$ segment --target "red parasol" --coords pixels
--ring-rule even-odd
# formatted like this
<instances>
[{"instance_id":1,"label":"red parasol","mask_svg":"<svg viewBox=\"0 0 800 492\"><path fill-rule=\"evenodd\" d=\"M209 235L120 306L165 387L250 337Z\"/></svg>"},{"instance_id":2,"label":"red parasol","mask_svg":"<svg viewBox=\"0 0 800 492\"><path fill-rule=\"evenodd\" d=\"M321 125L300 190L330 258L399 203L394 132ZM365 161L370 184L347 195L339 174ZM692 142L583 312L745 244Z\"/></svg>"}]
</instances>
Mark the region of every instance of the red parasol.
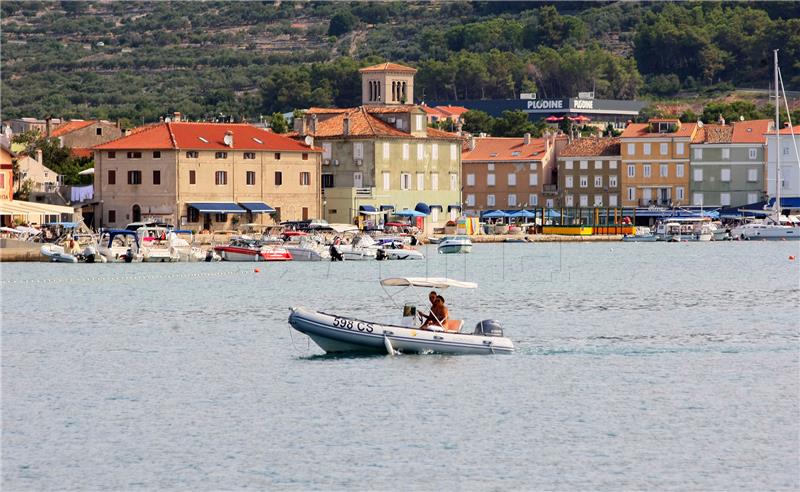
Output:
<instances>
[{"instance_id":1,"label":"red parasol","mask_svg":"<svg viewBox=\"0 0 800 492\"><path fill-rule=\"evenodd\" d=\"M548 117L544 120L548 122L554 122L561 121L565 118L561 117L558 117L553 115L553 116Z\"/></svg>"},{"instance_id":2,"label":"red parasol","mask_svg":"<svg viewBox=\"0 0 800 492\"><path fill-rule=\"evenodd\" d=\"M578 116L573 118L569 118L573 121L582 122L586 122L591 121L591 118L581 115Z\"/></svg>"}]
</instances>

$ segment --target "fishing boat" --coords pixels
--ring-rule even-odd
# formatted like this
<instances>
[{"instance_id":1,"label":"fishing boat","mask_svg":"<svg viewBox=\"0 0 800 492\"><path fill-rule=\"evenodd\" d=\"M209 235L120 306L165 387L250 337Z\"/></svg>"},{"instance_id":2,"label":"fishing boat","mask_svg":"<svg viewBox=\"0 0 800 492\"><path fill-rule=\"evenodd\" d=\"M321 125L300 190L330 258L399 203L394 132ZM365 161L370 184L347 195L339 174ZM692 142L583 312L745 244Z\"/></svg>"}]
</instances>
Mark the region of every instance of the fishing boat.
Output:
<instances>
[{"instance_id":1,"label":"fishing boat","mask_svg":"<svg viewBox=\"0 0 800 492\"><path fill-rule=\"evenodd\" d=\"M472 242L467 236L444 236L437 247L438 254L447 254L470 253L472 249Z\"/></svg>"},{"instance_id":2,"label":"fishing boat","mask_svg":"<svg viewBox=\"0 0 800 492\"><path fill-rule=\"evenodd\" d=\"M450 320L436 330L424 329L415 326L417 317L415 304L407 304L402 307L402 316L400 324L389 324L365 320L345 315L331 314L302 307L292 307L288 322L295 329L307 335L321 348L328 353L413 353L482 354L503 354L512 353L514 349L512 341L504 336L500 323L494 320L484 320L477 323L472 331L464 332L462 320ZM477 284L444 278L421 278L399 277L383 279L380 283L382 287L402 287L403 291L416 288L444 290L451 287L472 289L477 288Z\"/></svg>"},{"instance_id":3,"label":"fishing boat","mask_svg":"<svg viewBox=\"0 0 800 492\"><path fill-rule=\"evenodd\" d=\"M214 246L214 251L220 255L224 261L244 262L265 261L288 261L293 259L291 255L284 247L277 245L265 245L261 241L244 236L233 237L227 245Z\"/></svg>"}]
</instances>

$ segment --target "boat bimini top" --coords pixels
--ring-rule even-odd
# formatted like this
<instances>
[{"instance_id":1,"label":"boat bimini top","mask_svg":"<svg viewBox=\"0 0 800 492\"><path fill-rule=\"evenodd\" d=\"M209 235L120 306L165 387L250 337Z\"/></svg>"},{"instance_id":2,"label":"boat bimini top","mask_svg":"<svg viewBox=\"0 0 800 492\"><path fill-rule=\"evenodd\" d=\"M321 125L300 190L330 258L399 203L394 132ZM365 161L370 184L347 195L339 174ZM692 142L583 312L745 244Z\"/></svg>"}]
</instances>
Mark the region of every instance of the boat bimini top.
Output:
<instances>
[{"instance_id":1,"label":"boat bimini top","mask_svg":"<svg viewBox=\"0 0 800 492\"><path fill-rule=\"evenodd\" d=\"M432 277L394 277L381 280L381 285L385 287L387 286L396 287L421 287L428 288L445 289L449 287L455 287L471 289L477 288L477 283L472 282L460 281L446 278Z\"/></svg>"}]
</instances>

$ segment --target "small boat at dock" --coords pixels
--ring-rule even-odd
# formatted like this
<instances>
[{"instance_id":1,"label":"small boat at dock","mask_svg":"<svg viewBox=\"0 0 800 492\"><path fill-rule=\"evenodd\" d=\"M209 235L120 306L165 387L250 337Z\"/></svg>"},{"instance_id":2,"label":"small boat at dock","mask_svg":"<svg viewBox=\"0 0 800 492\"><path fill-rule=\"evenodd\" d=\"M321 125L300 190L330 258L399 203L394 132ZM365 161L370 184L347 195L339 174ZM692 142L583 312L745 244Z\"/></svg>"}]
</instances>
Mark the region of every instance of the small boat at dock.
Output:
<instances>
[{"instance_id":1,"label":"small boat at dock","mask_svg":"<svg viewBox=\"0 0 800 492\"><path fill-rule=\"evenodd\" d=\"M438 254L447 254L470 253L472 249L473 242L466 236L444 236L437 247Z\"/></svg>"}]
</instances>

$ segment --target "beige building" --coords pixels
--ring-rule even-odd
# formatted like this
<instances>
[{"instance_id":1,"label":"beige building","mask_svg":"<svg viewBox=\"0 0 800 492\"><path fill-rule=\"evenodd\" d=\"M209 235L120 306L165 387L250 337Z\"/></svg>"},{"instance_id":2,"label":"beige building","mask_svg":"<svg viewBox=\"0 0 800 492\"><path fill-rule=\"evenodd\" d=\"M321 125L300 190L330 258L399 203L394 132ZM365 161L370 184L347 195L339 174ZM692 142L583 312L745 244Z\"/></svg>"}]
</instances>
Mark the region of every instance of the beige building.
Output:
<instances>
[{"instance_id":1,"label":"beige building","mask_svg":"<svg viewBox=\"0 0 800 492\"><path fill-rule=\"evenodd\" d=\"M59 184L59 175L52 170L43 165L42 150L37 150L35 159L30 156L18 154L17 158L17 162L19 173L19 186L22 186L25 182L29 180L31 185L31 191L38 192L55 192Z\"/></svg>"},{"instance_id":2,"label":"beige building","mask_svg":"<svg viewBox=\"0 0 800 492\"><path fill-rule=\"evenodd\" d=\"M62 147L69 147L76 156L83 157L91 157L92 153L91 148L98 145L120 138L122 135L122 131L117 125L107 121L101 120L70 120L52 129L49 136L53 138L57 138L60 142Z\"/></svg>"},{"instance_id":3,"label":"beige building","mask_svg":"<svg viewBox=\"0 0 800 492\"><path fill-rule=\"evenodd\" d=\"M340 109L310 108L304 118L295 121L296 137L312 137L316 146L322 149L321 177L323 190L324 216L329 222L381 222L388 216L375 213L383 210L417 210L427 214L424 223L425 228L440 227L461 212L461 139L458 135L428 127L426 114L421 107L402 103L413 100L413 76L415 69L394 64L383 64L361 69L364 106Z\"/></svg>"},{"instance_id":4,"label":"beige building","mask_svg":"<svg viewBox=\"0 0 800 492\"><path fill-rule=\"evenodd\" d=\"M239 223L271 223L275 221L308 219L320 216L320 150L277 134L245 124L216 124L173 121L149 126L117 140L95 147L95 200L100 203L95 226L122 227L129 223L144 220L160 220L193 230L215 230L228 229Z\"/></svg>"},{"instance_id":5,"label":"beige building","mask_svg":"<svg viewBox=\"0 0 800 492\"><path fill-rule=\"evenodd\" d=\"M559 199L556 206L585 208L604 207L617 207L621 205L620 195L621 191L620 174L621 165L620 142L618 138L603 138L591 137L578 139L569 144L559 153L558 162Z\"/></svg>"},{"instance_id":6,"label":"beige building","mask_svg":"<svg viewBox=\"0 0 800 492\"><path fill-rule=\"evenodd\" d=\"M553 207L553 194L549 193L548 185L552 185L555 162L555 135L548 135L544 138L531 138L530 133L520 137L474 137L469 139L462 154L464 189L463 194L465 210L472 213L497 209L509 210L542 207Z\"/></svg>"}]
</instances>

